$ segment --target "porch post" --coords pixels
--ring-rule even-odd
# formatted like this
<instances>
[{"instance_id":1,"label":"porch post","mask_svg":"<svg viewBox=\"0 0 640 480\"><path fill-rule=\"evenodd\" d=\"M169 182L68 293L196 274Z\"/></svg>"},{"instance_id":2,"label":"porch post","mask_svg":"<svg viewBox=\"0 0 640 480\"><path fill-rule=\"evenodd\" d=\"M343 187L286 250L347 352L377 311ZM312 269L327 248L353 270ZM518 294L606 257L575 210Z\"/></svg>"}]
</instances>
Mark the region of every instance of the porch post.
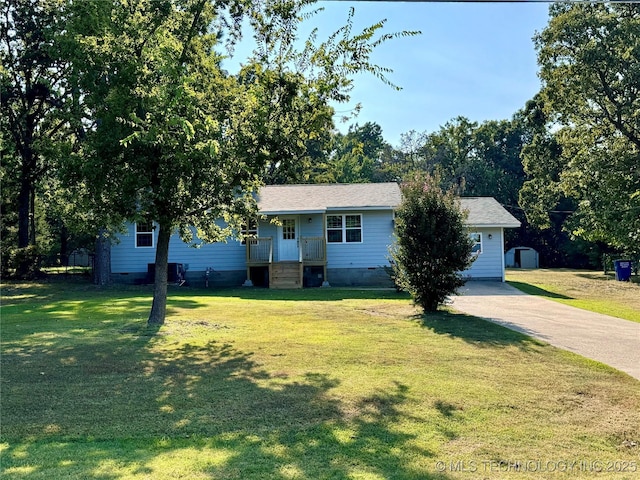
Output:
<instances>
[{"instance_id":1,"label":"porch post","mask_svg":"<svg viewBox=\"0 0 640 480\"><path fill-rule=\"evenodd\" d=\"M253 284L250 278L250 240L248 237L245 242L246 250L245 260L246 270L246 279L242 286L245 287L253 287Z\"/></svg>"},{"instance_id":2,"label":"porch post","mask_svg":"<svg viewBox=\"0 0 640 480\"><path fill-rule=\"evenodd\" d=\"M326 212L323 212L322 217L323 226L322 230L323 234L324 252L323 271L323 280L322 287L330 287L330 285L327 276L327 246L326 216Z\"/></svg>"}]
</instances>

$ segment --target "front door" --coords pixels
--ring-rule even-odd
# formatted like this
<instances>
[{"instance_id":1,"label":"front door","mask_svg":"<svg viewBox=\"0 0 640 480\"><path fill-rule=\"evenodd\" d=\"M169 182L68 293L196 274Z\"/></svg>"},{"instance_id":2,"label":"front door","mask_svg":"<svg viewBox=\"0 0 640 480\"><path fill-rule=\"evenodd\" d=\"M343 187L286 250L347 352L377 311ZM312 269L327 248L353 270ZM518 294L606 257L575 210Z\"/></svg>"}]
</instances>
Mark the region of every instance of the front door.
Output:
<instances>
[{"instance_id":1,"label":"front door","mask_svg":"<svg viewBox=\"0 0 640 480\"><path fill-rule=\"evenodd\" d=\"M298 217L281 217L281 224L278 228L279 238L279 261L299 261L298 223Z\"/></svg>"}]
</instances>

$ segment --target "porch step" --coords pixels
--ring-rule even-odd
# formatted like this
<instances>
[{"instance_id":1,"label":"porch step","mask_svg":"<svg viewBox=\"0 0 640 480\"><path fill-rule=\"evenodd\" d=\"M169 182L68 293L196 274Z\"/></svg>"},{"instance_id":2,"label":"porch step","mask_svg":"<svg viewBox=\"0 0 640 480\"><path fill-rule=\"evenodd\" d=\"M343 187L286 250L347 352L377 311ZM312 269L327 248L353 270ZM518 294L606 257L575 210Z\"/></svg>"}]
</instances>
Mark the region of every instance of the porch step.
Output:
<instances>
[{"instance_id":1,"label":"porch step","mask_svg":"<svg viewBox=\"0 0 640 480\"><path fill-rule=\"evenodd\" d=\"M283 289L302 288L302 284L300 272L300 262L279 262L271 264L271 269L270 288L279 289Z\"/></svg>"}]
</instances>

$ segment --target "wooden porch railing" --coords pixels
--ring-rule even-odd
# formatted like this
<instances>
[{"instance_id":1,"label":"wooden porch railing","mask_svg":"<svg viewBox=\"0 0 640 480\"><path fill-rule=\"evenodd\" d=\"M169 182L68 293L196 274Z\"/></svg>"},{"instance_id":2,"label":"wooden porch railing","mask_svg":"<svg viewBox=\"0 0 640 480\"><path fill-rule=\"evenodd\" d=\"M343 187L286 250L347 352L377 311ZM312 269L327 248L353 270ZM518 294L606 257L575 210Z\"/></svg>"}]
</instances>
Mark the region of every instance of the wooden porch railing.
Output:
<instances>
[{"instance_id":1,"label":"wooden porch railing","mask_svg":"<svg viewBox=\"0 0 640 480\"><path fill-rule=\"evenodd\" d=\"M307 262L326 262L326 252L325 239L322 237L300 237L300 261L304 263Z\"/></svg>"},{"instance_id":2,"label":"wooden porch railing","mask_svg":"<svg viewBox=\"0 0 640 480\"><path fill-rule=\"evenodd\" d=\"M264 263L272 263L273 259L273 245L271 237L260 237L256 238L246 238L246 252L247 264Z\"/></svg>"},{"instance_id":3,"label":"wooden porch railing","mask_svg":"<svg viewBox=\"0 0 640 480\"><path fill-rule=\"evenodd\" d=\"M268 237L246 238L246 256L247 278L245 285L253 285L251 281L252 267L268 267L268 273L269 277L268 284L271 288L301 288L304 284L303 274L305 265L316 267L323 267L324 282L328 285L326 281L327 275L326 243L324 237L299 237L299 257L298 262L273 262L273 237Z\"/></svg>"},{"instance_id":4,"label":"wooden porch railing","mask_svg":"<svg viewBox=\"0 0 640 480\"><path fill-rule=\"evenodd\" d=\"M246 252L247 264L267 264L273 262L273 241L272 237L259 237L255 238L246 238ZM300 237L299 261L303 263L313 262L316 263L322 263L326 262L326 243L324 237Z\"/></svg>"}]
</instances>

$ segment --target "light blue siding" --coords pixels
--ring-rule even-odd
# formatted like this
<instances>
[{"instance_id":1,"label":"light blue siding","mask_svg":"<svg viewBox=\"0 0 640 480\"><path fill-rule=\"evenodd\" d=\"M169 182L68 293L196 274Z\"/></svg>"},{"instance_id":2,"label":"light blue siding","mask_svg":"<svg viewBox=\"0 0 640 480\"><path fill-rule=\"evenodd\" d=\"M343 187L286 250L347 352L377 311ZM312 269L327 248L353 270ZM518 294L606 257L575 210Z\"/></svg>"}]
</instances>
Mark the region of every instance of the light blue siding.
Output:
<instances>
[{"instance_id":1,"label":"light blue siding","mask_svg":"<svg viewBox=\"0 0 640 480\"><path fill-rule=\"evenodd\" d=\"M503 228L493 228L475 229L471 226L470 230L482 234L482 252L477 257L470 269L465 271L464 275L474 279L503 279L503 263L504 259L503 244ZM488 238L491 234L491 239Z\"/></svg>"},{"instance_id":2,"label":"light blue siding","mask_svg":"<svg viewBox=\"0 0 640 480\"><path fill-rule=\"evenodd\" d=\"M178 235L172 235L169 247L169 263L188 264L188 271L204 271L208 268L212 268L217 271L230 271L241 270L245 268L245 259L246 251L245 246L236 240L230 240L226 243L221 242L212 244L204 244L198 248L193 247L183 242ZM136 248L135 241L135 225L129 224L125 234L119 236L119 242L112 244L111 257L112 273L134 273L147 272L148 263L155 263L155 248ZM154 247L157 243L157 231L154 231Z\"/></svg>"},{"instance_id":3,"label":"light blue siding","mask_svg":"<svg viewBox=\"0 0 640 480\"><path fill-rule=\"evenodd\" d=\"M388 265L389 246L393 241L393 211L387 211L333 212L329 214L362 214L362 243L327 243L327 268L331 269L348 268L361 268L382 267Z\"/></svg>"},{"instance_id":4,"label":"light blue siding","mask_svg":"<svg viewBox=\"0 0 640 480\"><path fill-rule=\"evenodd\" d=\"M370 275L383 273L373 271L388 265L389 245L394 241L393 232L393 212L389 210L385 211L364 211L331 212L328 214L362 214L362 243L327 243L327 269L331 273L338 274L346 279L344 283L362 282L368 268ZM211 244L204 244L197 249L182 242L178 235L172 235L169 250L169 262L188 264L188 273L203 272L209 267L218 272L235 272L235 276L242 276L246 268L246 247L236 240ZM470 231L482 233L482 252L472 266L463 274L473 279L493 279L504 280L503 228L488 228L478 229L470 228ZM119 236L119 241L113 244L111 254L111 266L113 274L138 274L147 273L148 264L155 262L155 248L135 248L135 225L129 224L125 233ZM322 237L325 231L323 223L325 218L320 214L299 214L299 228L298 237ZM278 261L278 226L270 222L271 218L259 222L258 237L273 237L274 260ZM345 273L350 269L357 273L354 281ZM154 230L154 247L157 243L157 232ZM327 278L331 282L331 274Z\"/></svg>"}]
</instances>

